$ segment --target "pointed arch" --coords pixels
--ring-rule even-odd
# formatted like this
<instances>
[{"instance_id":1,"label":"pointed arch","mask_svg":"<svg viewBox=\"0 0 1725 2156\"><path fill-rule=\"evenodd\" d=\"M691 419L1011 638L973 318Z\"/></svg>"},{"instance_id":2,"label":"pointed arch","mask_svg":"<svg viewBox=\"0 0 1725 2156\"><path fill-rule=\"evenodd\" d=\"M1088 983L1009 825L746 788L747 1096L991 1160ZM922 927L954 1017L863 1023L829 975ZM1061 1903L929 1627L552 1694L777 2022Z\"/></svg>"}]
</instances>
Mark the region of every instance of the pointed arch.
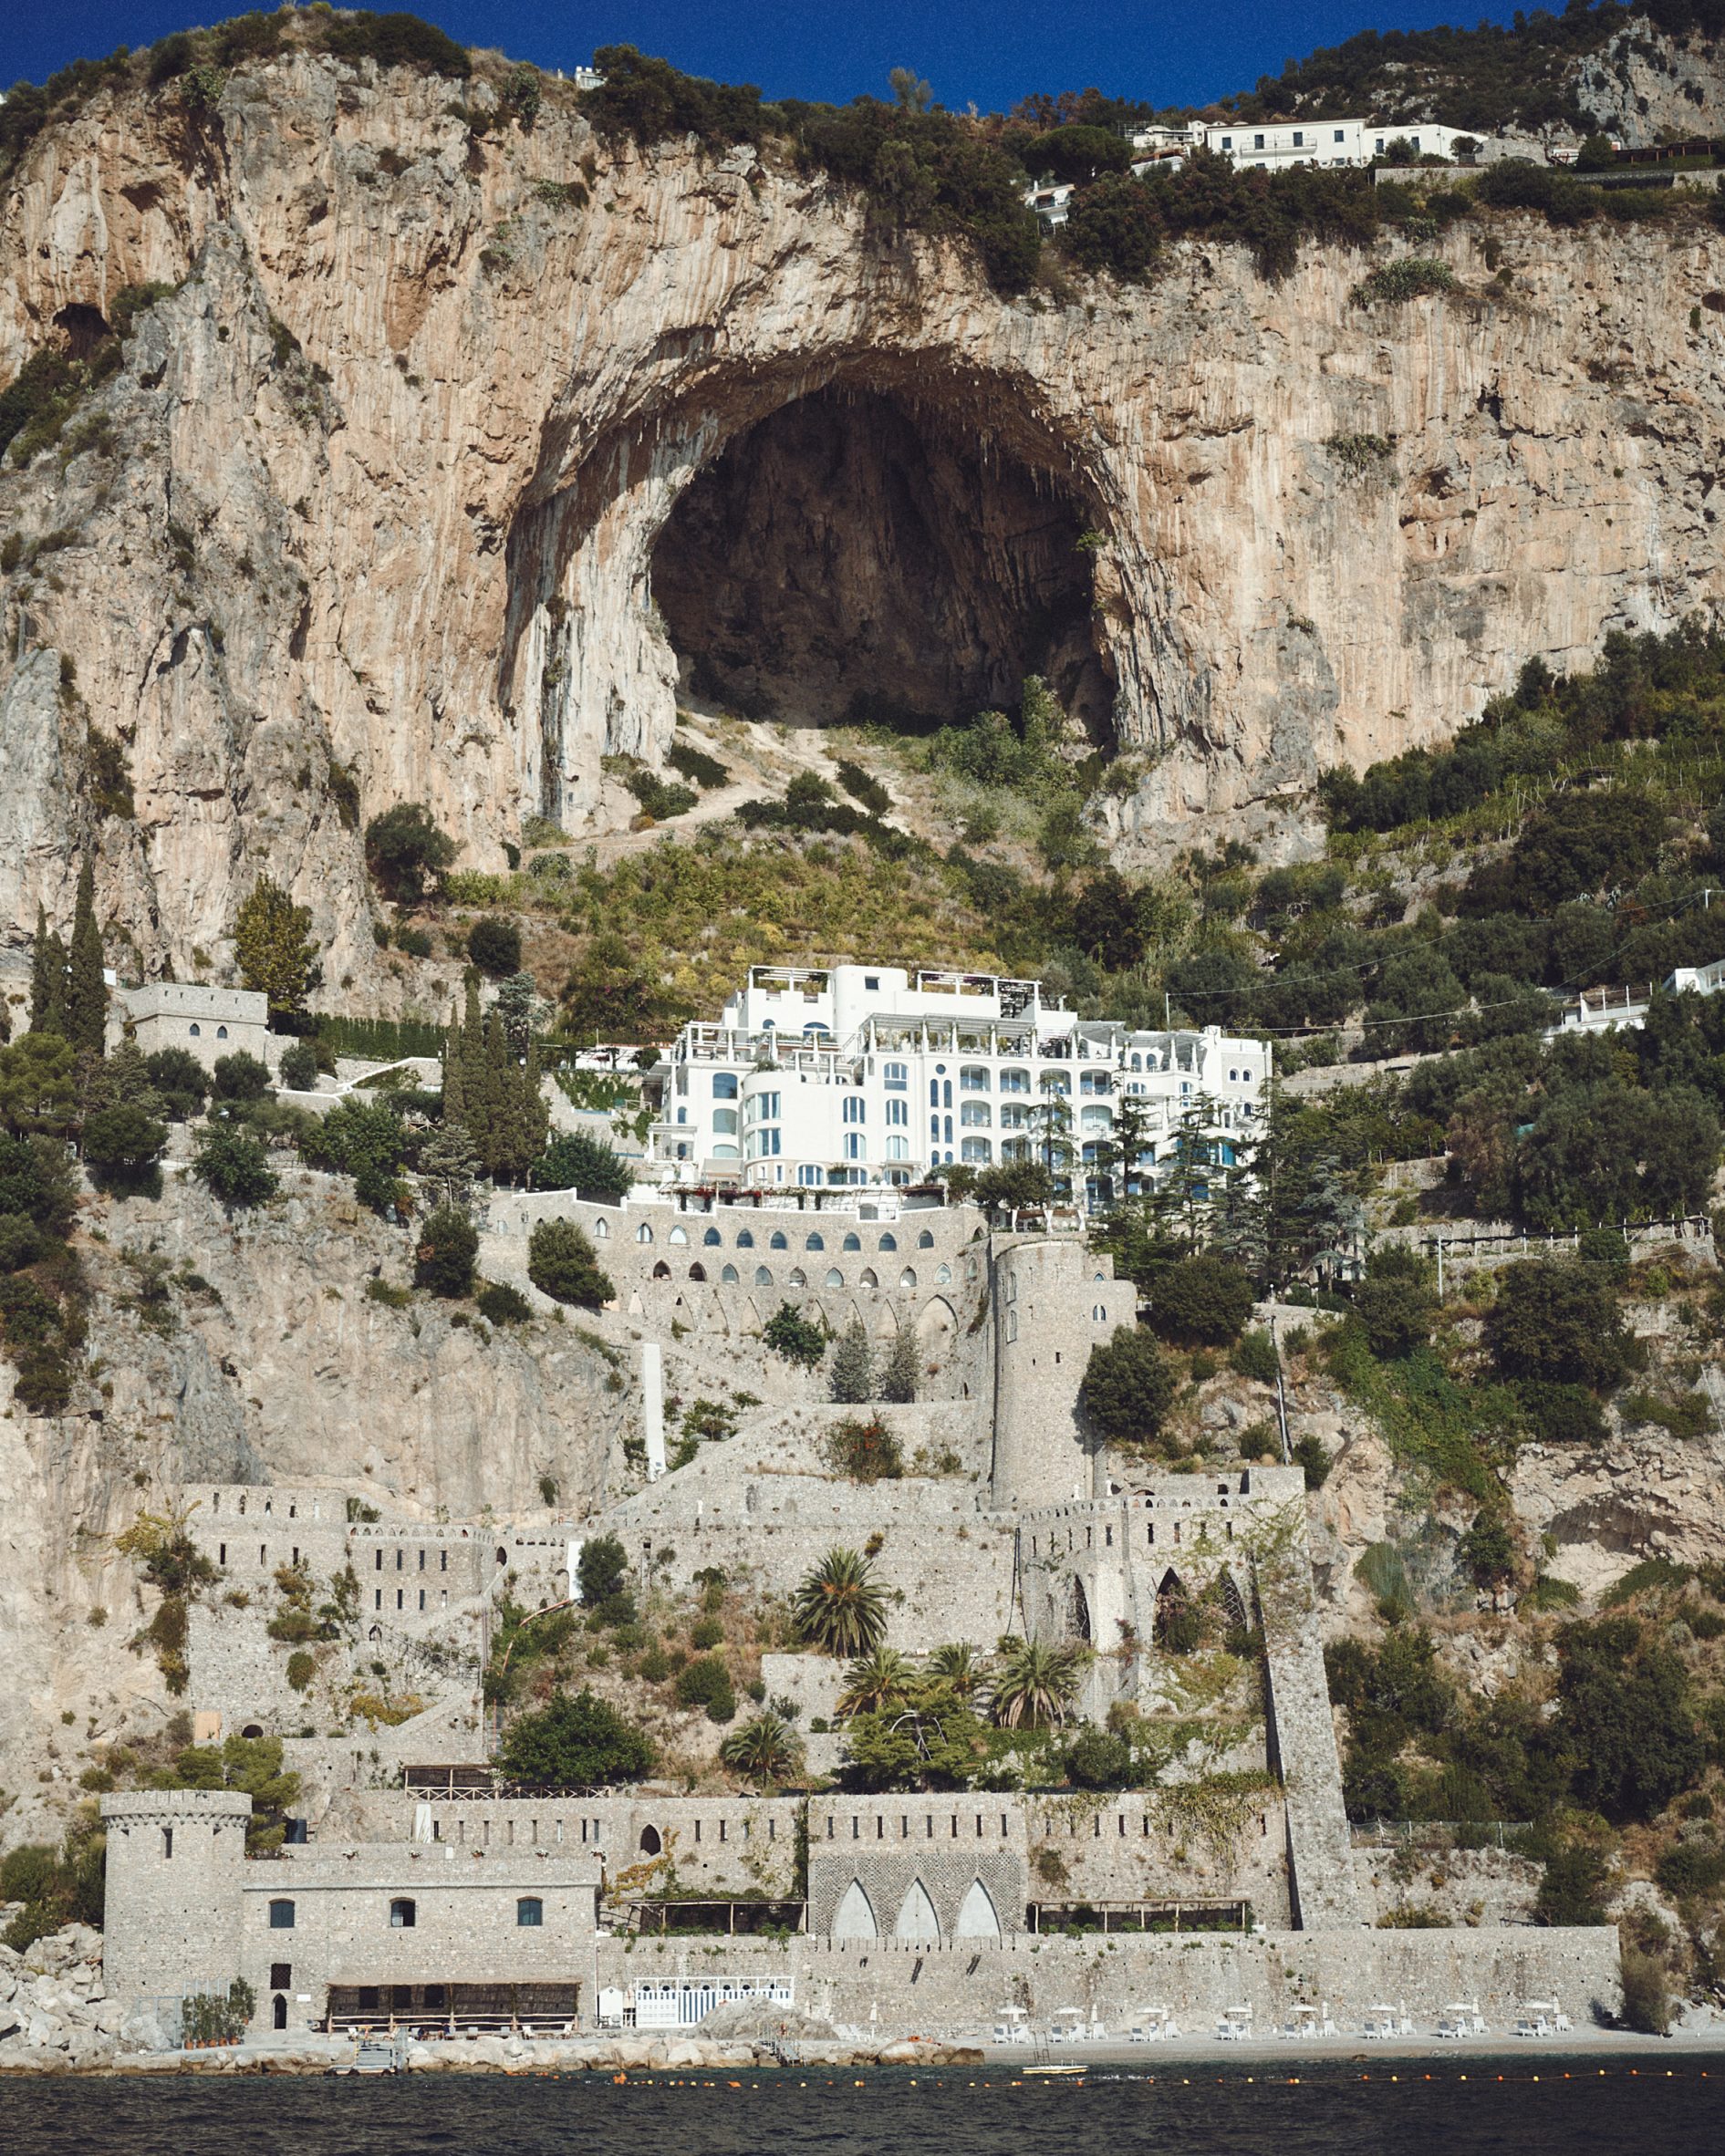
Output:
<instances>
[{"instance_id":1,"label":"pointed arch","mask_svg":"<svg viewBox=\"0 0 1725 2156\"><path fill-rule=\"evenodd\" d=\"M665 1260L661 1259L655 1263L652 1271L651 1279L669 1280L671 1277L670 1268Z\"/></svg>"},{"instance_id":2,"label":"pointed arch","mask_svg":"<svg viewBox=\"0 0 1725 2156\"><path fill-rule=\"evenodd\" d=\"M871 1291L878 1288L878 1279L872 1268L865 1268L860 1277L859 1285L862 1290Z\"/></svg>"},{"instance_id":3,"label":"pointed arch","mask_svg":"<svg viewBox=\"0 0 1725 2156\"><path fill-rule=\"evenodd\" d=\"M1075 1577L1073 1582L1073 1627L1077 1637L1086 1643L1090 1643L1094 1634L1087 1595L1082 1581Z\"/></svg>"},{"instance_id":4,"label":"pointed arch","mask_svg":"<svg viewBox=\"0 0 1725 2156\"><path fill-rule=\"evenodd\" d=\"M801 1267L793 1267L785 1280L785 1286L795 1289L805 1289L807 1285L806 1276Z\"/></svg>"},{"instance_id":5,"label":"pointed arch","mask_svg":"<svg viewBox=\"0 0 1725 2156\"><path fill-rule=\"evenodd\" d=\"M899 1329L897 1317L889 1301L883 1301L879 1307L874 1330L878 1337L888 1342L895 1339Z\"/></svg>"},{"instance_id":6,"label":"pointed arch","mask_svg":"<svg viewBox=\"0 0 1725 2156\"><path fill-rule=\"evenodd\" d=\"M721 1283L726 1285L736 1285L740 1281L737 1269L734 1265L728 1262L722 1268Z\"/></svg>"},{"instance_id":7,"label":"pointed arch","mask_svg":"<svg viewBox=\"0 0 1725 2156\"><path fill-rule=\"evenodd\" d=\"M914 1268L907 1267L901 1270L898 1282L899 1290L911 1292L918 1287L918 1277Z\"/></svg>"},{"instance_id":8,"label":"pointed arch","mask_svg":"<svg viewBox=\"0 0 1725 2156\"><path fill-rule=\"evenodd\" d=\"M895 1925L895 1936L901 1939L937 1939L940 1936L939 1921L931 1900L920 1878L916 1878L907 1891L899 1909Z\"/></svg>"},{"instance_id":9,"label":"pointed arch","mask_svg":"<svg viewBox=\"0 0 1725 2156\"><path fill-rule=\"evenodd\" d=\"M708 1277L704 1266L698 1261L690 1267L688 1278L692 1281L705 1282Z\"/></svg>"},{"instance_id":10,"label":"pointed arch","mask_svg":"<svg viewBox=\"0 0 1725 2156\"><path fill-rule=\"evenodd\" d=\"M922 1351L938 1356L952 1340L958 1330L955 1311L945 1297L937 1295L924 1307L917 1322L918 1337Z\"/></svg>"},{"instance_id":11,"label":"pointed arch","mask_svg":"<svg viewBox=\"0 0 1725 2156\"><path fill-rule=\"evenodd\" d=\"M833 1920L831 1934L835 1939L875 1938L879 1935L872 1902L858 1879L853 1878L840 1900Z\"/></svg>"},{"instance_id":12,"label":"pointed arch","mask_svg":"<svg viewBox=\"0 0 1725 2156\"><path fill-rule=\"evenodd\" d=\"M973 1880L959 1910L952 1936L959 1939L978 1938L1000 1938L1001 1931L998 1916L992 1898L980 1879Z\"/></svg>"},{"instance_id":13,"label":"pointed arch","mask_svg":"<svg viewBox=\"0 0 1725 2156\"><path fill-rule=\"evenodd\" d=\"M1232 1573L1224 1571L1221 1576L1218 1584L1219 1595L1226 1624L1231 1630L1243 1633L1251 1630L1246 1601Z\"/></svg>"}]
</instances>

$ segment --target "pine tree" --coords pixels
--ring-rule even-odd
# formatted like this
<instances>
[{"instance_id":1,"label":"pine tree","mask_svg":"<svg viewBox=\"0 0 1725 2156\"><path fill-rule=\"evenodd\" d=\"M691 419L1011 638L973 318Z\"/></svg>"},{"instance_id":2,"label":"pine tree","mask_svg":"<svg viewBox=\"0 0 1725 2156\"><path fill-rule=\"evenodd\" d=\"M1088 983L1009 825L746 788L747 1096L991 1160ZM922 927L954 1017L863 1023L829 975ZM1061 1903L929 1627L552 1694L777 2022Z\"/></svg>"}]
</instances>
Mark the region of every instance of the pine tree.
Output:
<instances>
[{"instance_id":1,"label":"pine tree","mask_svg":"<svg viewBox=\"0 0 1725 2156\"><path fill-rule=\"evenodd\" d=\"M915 1401L919 1358L915 1336L909 1323L901 1324L878 1379L878 1395L883 1401L893 1404L911 1404Z\"/></svg>"},{"instance_id":2,"label":"pine tree","mask_svg":"<svg viewBox=\"0 0 1725 2156\"><path fill-rule=\"evenodd\" d=\"M465 1204L469 1187L479 1165L478 1156L463 1121L451 1118L446 1112L442 1122L421 1146L417 1167L423 1180L441 1186L445 1205L459 1206Z\"/></svg>"},{"instance_id":3,"label":"pine tree","mask_svg":"<svg viewBox=\"0 0 1725 2156\"><path fill-rule=\"evenodd\" d=\"M859 1404L873 1398L873 1359L866 1332L859 1319L854 1317L835 1343L829 1374L830 1396L837 1403Z\"/></svg>"},{"instance_id":4,"label":"pine tree","mask_svg":"<svg viewBox=\"0 0 1725 2156\"><path fill-rule=\"evenodd\" d=\"M68 978L65 1031L78 1052L99 1057L103 1053L106 1027L107 991L103 975L103 952L100 933L95 921L93 865L87 855L79 873Z\"/></svg>"}]
</instances>

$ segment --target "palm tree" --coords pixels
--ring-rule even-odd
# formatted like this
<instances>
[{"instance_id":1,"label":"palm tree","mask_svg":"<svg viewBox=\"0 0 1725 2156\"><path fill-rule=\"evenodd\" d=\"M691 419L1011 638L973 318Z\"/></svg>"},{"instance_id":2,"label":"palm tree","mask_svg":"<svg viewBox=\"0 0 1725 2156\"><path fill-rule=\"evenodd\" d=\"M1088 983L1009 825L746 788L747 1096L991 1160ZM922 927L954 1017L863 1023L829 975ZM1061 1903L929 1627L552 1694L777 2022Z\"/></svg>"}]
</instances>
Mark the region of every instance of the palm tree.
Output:
<instances>
[{"instance_id":1,"label":"palm tree","mask_svg":"<svg viewBox=\"0 0 1725 2156\"><path fill-rule=\"evenodd\" d=\"M1034 1637L1006 1643L992 1689L990 1710L995 1723L1007 1727L1057 1726L1063 1723L1076 1696L1080 1664L1079 1651L1069 1645L1054 1646Z\"/></svg>"},{"instance_id":2,"label":"palm tree","mask_svg":"<svg viewBox=\"0 0 1725 2156\"><path fill-rule=\"evenodd\" d=\"M778 1714L770 1711L760 1714L729 1735L720 1746L721 1761L757 1783L781 1784L797 1775L803 1763L802 1747L789 1723Z\"/></svg>"},{"instance_id":3,"label":"palm tree","mask_svg":"<svg viewBox=\"0 0 1725 2156\"><path fill-rule=\"evenodd\" d=\"M792 1616L797 1633L804 1641L830 1654L850 1658L868 1655L883 1641L887 1622L884 1593L872 1581L869 1564L854 1550L835 1548L805 1579L792 1598Z\"/></svg>"},{"instance_id":4,"label":"palm tree","mask_svg":"<svg viewBox=\"0 0 1725 2156\"><path fill-rule=\"evenodd\" d=\"M973 1647L969 1643L952 1643L937 1647L929 1658L930 1673L939 1678L959 1697L968 1699L974 1695L982 1682L983 1667Z\"/></svg>"},{"instance_id":5,"label":"palm tree","mask_svg":"<svg viewBox=\"0 0 1725 2156\"><path fill-rule=\"evenodd\" d=\"M846 1671L845 1685L837 1703L837 1713L844 1715L878 1711L902 1697L913 1674L904 1655L895 1649L878 1645L868 1656L853 1662Z\"/></svg>"}]
</instances>

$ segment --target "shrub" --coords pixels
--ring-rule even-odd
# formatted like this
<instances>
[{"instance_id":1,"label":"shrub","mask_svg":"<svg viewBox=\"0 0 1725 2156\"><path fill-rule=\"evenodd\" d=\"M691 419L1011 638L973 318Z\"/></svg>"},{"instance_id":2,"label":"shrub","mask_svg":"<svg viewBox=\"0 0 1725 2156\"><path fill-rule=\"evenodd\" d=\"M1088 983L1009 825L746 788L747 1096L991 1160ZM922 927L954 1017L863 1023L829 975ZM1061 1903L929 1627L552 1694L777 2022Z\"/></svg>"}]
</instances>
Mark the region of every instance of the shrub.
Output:
<instances>
[{"instance_id":1,"label":"shrub","mask_svg":"<svg viewBox=\"0 0 1725 2156\"><path fill-rule=\"evenodd\" d=\"M492 1324L501 1326L526 1322L534 1315L532 1306L517 1289L506 1283L485 1282L476 1291L475 1301L480 1313Z\"/></svg>"},{"instance_id":2,"label":"shrub","mask_svg":"<svg viewBox=\"0 0 1725 2156\"><path fill-rule=\"evenodd\" d=\"M255 1994L245 1979L235 1977L225 1993L194 1993L182 1997L181 2019L182 2043L188 2047L235 2041L244 2037L255 2011Z\"/></svg>"},{"instance_id":3,"label":"shrub","mask_svg":"<svg viewBox=\"0 0 1725 2156\"><path fill-rule=\"evenodd\" d=\"M1447 263L1431 258L1407 257L1381 265L1368 274L1355 289L1353 296L1356 305L1401 304L1427 295L1446 293L1456 287L1455 273Z\"/></svg>"},{"instance_id":4,"label":"shrub","mask_svg":"<svg viewBox=\"0 0 1725 2156\"><path fill-rule=\"evenodd\" d=\"M793 1364L811 1369L822 1360L826 1349L826 1335L819 1325L803 1318L793 1304L785 1301L764 1328L763 1338L767 1347Z\"/></svg>"},{"instance_id":5,"label":"shrub","mask_svg":"<svg viewBox=\"0 0 1725 2156\"><path fill-rule=\"evenodd\" d=\"M154 1172L168 1135L167 1128L133 1104L121 1104L92 1113L86 1120L83 1136L83 1154L99 1187L121 1192L160 1184Z\"/></svg>"},{"instance_id":6,"label":"shrub","mask_svg":"<svg viewBox=\"0 0 1725 2156\"><path fill-rule=\"evenodd\" d=\"M279 1180L271 1167L264 1145L252 1135L222 1123L205 1126L199 1134L192 1171L216 1198L230 1209L251 1208L275 1196Z\"/></svg>"},{"instance_id":7,"label":"shrub","mask_svg":"<svg viewBox=\"0 0 1725 2156\"><path fill-rule=\"evenodd\" d=\"M528 1275L534 1285L560 1303L598 1310L616 1296L613 1283L598 1266L593 1247L583 1230L573 1220L547 1219L535 1223L529 1236Z\"/></svg>"},{"instance_id":8,"label":"shrub","mask_svg":"<svg viewBox=\"0 0 1725 2156\"><path fill-rule=\"evenodd\" d=\"M896 1436L876 1416L865 1422L853 1417L842 1420L827 1430L822 1442L822 1455L836 1470L858 1483L870 1484L884 1479L899 1479L903 1474L902 1453Z\"/></svg>"},{"instance_id":9,"label":"shrub","mask_svg":"<svg viewBox=\"0 0 1725 2156\"><path fill-rule=\"evenodd\" d=\"M272 1089L267 1065L248 1052L243 1050L216 1059L213 1066L211 1089L214 1099L240 1103L257 1102L268 1096Z\"/></svg>"},{"instance_id":10,"label":"shrub","mask_svg":"<svg viewBox=\"0 0 1725 2156\"><path fill-rule=\"evenodd\" d=\"M429 1214L422 1226L416 1255L416 1274L419 1283L442 1298L462 1297L472 1290L479 1236L463 1212L446 1205Z\"/></svg>"},{"instance_id":11,"label":"shrub","mask_svg":"<svg viewBox=\"0 0 1725 2156\"><path fill-rule=\"evenodd\" d=\"M1655 1875L1658 1885L1675 1900L1702 1899L1712 1895L1725 1881L1725 1849L1714 1842L1698 1840L1680 1841L1666 1850L1658 1860Z\"/></svg>"},{"instance_id":12,"label":"shrub","mask_svg":"<svg viewBox=\"0 0 1725 2156\"><path fill-rule=\"evenodd\" d=\"M1110 1341L1093 1348L1078 1397L1087 1419L1106 1436L1118 1443L1148 1443L1157 1438L1178 1388L1174 1373L1153 1338L1144 1330L1122 1326L1116 1330Z\"/></svg>"},{"instance_id":13,"label":"shrub","mask_svg":"<svg viewBox=\"0 0 1725 2156\"><path fill-rule=\"evenodd\" d=\"M1595 1267L1568 1260L1539 1259L1511 1264L1498 1274L1496 1300L1485 1322L1485 1339L1499 1370L1506 1378L1606 1387L1624 1373L1627 1343L1611 1283Z\"/></svg>"},{"instance_id":14,"label":"shrub","mask_svg":"<svg viewBox=\"0 0 1725 2156\"><path fill-rule=\"evenodd\" d=\"M283 1052L279 1063L279 1080L284 1087L296 1091L315 1091L318 1072L317 1053L310 1042L303 1039L295 1041Z\"/></svg>"},{"instance_id":15,"label":"shrub","mask_svg":"<svg viewBox=\"0 0 1725 2156\"><path fill-rule=\"evenodd\" d=\"M643 1731L585 1688L579 1695L558 1694L543 1710L520 1716L506 1732L498 1760L504 1774L519 1782L587 1789L608 1784L638 1782L652 1770L657 1755Z\"/></svg>"},{"instance_id":16,"label":"shrub","mask_svg":"<svg viewBox=\"0 0 1725 2156\"><path fill-rule=\"evenodd\" d=\"M560 1135L529 1169L528 1185L533 1189L572 1189L588 1202L618 1203L627 1197L634 1179L633 1169L611 1147L583 1131Z\"/></svg>"},{"instance_id":17,"label":"shrub","mask_svg":"<svg viewBox=\"0 0 1725 2156\"><path fill-rule=\"evenodd\" d=\"M1601 1853L1586 1844L1574 1843L1558 1850L1548 1861L1534 1902L1535 1920L1542 1924L1592 1926L1605 1923L1605 1868Z\"/></svg>"},{"instance_id":18,"label":"shrub","mask_svg":"<svg viewBox=\"0 0 1725 2156\"><path fill-rule=\"evenodd\" d=\"M1315 1434L1307 1432L1291 1446L1293 1462L1303 1469L1306 1489L1313 1492L1322 1487L1334 1466L1334 1459Z\"/></svg>"},{"instance_id":19,"label":"shrub","mask_svg":"<svg viewBox=\"0 0 1725 2156\"><path fill-rule=\"evenodd\" d=\"M1232 1360L1235 1370L1251 1381L1268 1385L1275 1384L1279 1367L1274 1343L1268 1330L1260 1328L1245 1332L1233 1348Z\"/></svg>"},{"instance_id":20,"label":"shrub","mask_svg":"<svg viewBox=\"0 0 1725 2156\"><path fill-rule=\"evenodd\" d=\"M1354 1294L1354 1314L1374 1355L1387 1360L1403 1359L1429 1340L1438 1308L1424 1261L1411 1251L1392 1247L1373 1254L1366 1277Z\"/></svg>"},{"instance_id":21,"label":"shrub","mask_svg":"<svg viewBox=\"0 0 1725 2156\"><path fill-rule=\"evenodd\" d=\"M1664 2036L1668 2031L1672 2006L1664 1964L1657 1956L1626 1944L1621 1951L1620 1964L1623 1993L1622 2020L1626 2026L1639 2033Z\"/></svg>"},{"instance_id":22,"label":"shrub","mask_svg":"<svg viewBox=\"0 0 1725 2156\"><path fill-rule=\"evenodd\" d=\"M520 928L514 922L497 915L485 914L473 924L466 939L467 953L476 966L493 980L505 978L520 971L522 948Z\"/></svg>"},{"instance_id":23,"label":"shrub","mask_svg":"<svg viewBox=\"0 0 1725 2156\"><path fill-rule=\"evenodd\" d=\"M34 1222L24 1214L9 1211L0 1214L0 1274L16 1272L36 1262L47 1249L46 1239Z\"/></svg>"},{"instance_id":24,"label":"shrub","mask_svg":"<svg viewBox=\"0 0 1725 2156\"><path fill-rule=\"evenodd\" d=\"M711 756L684 742L674 742L667 752L667 762L684 778L703 790L714 790L728 784L731 775L726 766Z\"/></svg>"},{"instance_id":25,"label":"shrub","mask_svg":"<svg viewBox=\"0 0 1725 2156\"><path fill-rule=\"evenodd\" d=\"M1087 1724L1066 1750L1065 1764L1068 1780L1076 1787L1094 1790L1117 1789L1132 1786L1133 1758L1130 1745L1126 1736Z\"/></svg>"},{"instance_id":26,"label":"shrub","mask_svg":"<svg viewBox=\"0 0 1725 2156\"><path fill-rule=\"evenodd\" d=\"M733 1720L737 1711L737 1700L730 1674L723 1659L716 1654L706 1654L688 1663L677 1675L674 1691L678 1703L685 1708L704 1707L710 1720L720 1725Z\"/></svg>"},{"instance_id":27,"label":"shrub","mask_svg":"<svg viewBox=\"0 0 1725 2156\"><path fill-rule=\"evenodd\" d=\"M1250 1316L1254 1300L1251 1282L1238 1268L1217 1257L1199 1255L1178 1261L1157 1275L1151 1290L1151 1324L1162 1337L1190 1344L1224 1346L1236 1340Z\"/></svg>"},{"instance_id":28,"label":"shrub","mask_svg":"<svg viewBox=\"0 0 1725 2156\"><path fill-rule=\"evenodd\" d=\"M452 80L464 80L472 75L472 63L465 50L440 28L407 12L339 14L321 26L327 48L338 57L373 59L381 67L408 67Z\"/></svg>"},{"instance_id":29,"label":"shrub","mask_svg":"<svg viewBox=\"0 0 1725 2156\"><path fill-rule=\"evenodd\" d=\"M145 1065L151 1087L161 1095L165 1109L174 1121L188 1121L201 1110L209 1092L209 1078L202 1064L184 1048L171 1047L152 1052L146 1059Z\"/></svg>"},{"instance_id":30,"label":"shrub","mask_svg":"<svg viewBox=\"0 0 1725 2156\"><path fill-rule=\"evenodd\" d=\"M297 1648L288 1655L286 1671L286 1680L290 1687L297 1692L304 1692L308 1688L316 1671L316 1658L304 1648Z\"/></svg>"},{"instance_id":31,"label":"shrub","mask_svg":"<svg viewBox=\"0 0 1725 2156\"><path fill-rule=\"evenodd\" d=\"M627 1553L619 1539L608 1534L583 1542L576 1569L581 1601L588 1608L612 1600L624 1591L627 1581Z\"/></svg>"},{"instance_id":32,"label":"shrub","mask_svg":"<svg viewBox=\"0 0 1725 2156\"><path fill-rule=\"evenodd\" d=\"M1580 1384L1556 1384L1523 1379L1514 1388L1520 1408L1533 1436L1544 1443L1600 1446L1608 1435L1603 1411L1592 1393Z\"/></svg>"},{"instance_id":33,"label":"shrub","mask_svg":"<svg viewBox=\"0 0 1725 2156\"><path fill-rule=\"evenodd\" d=\"M866 1402L874 1396L874 1360L868 1334L859 1318L853 1318L835 1344L829 1373L829 1394L836 1403L853 1405Z\"/></svg>"},{"instance_id":34,"label":"shrub","mask_svg":"<svg viewBox=\"0 0 1725 2156\"><path fill-rule=\"evenodd\" d=\"M691 788L665 781L658 774L644 769L630 772L625 781L626 787L636 798L645 814L656 821L666 821L684 814L696 805L698 795Z\"/></svg>"}]
</instances>

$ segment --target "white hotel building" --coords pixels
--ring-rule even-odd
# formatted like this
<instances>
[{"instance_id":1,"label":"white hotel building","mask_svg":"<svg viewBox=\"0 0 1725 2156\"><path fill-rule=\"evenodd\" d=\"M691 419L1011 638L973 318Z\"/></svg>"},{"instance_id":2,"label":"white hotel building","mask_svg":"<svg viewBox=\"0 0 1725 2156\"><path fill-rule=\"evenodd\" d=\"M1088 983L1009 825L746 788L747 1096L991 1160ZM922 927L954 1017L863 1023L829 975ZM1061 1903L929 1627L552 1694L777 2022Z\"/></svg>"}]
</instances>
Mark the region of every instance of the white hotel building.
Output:
<instances>
[{"instance_id":1,"label":"white hotel building","mask_svg":"<svg viewBox=\"0 0 1725 2156\"><path fill-rule=\"evenodd\" d=\"M660 1104L650 1156L670 1186L812 1189L920 1183L940 1165L964 1162L979 1169L1016 1159L1046 1161L1061 1177L1081 1168L1093 1201L1110 1196L1107 1155L1122 1098L1135 1095L1146 1108L1145 1171L1175 1156L1182 1116L1201 1107L1214 1162L1227 1166L1255 1134L1272 1056L1269 1043L1223 1035L1219 1029L1139 1031L1045 1005L1036 980L844 963L828 969L755 967L716 1023L691 1023L646 1078Z\"/></svg>"}]
</instances>

